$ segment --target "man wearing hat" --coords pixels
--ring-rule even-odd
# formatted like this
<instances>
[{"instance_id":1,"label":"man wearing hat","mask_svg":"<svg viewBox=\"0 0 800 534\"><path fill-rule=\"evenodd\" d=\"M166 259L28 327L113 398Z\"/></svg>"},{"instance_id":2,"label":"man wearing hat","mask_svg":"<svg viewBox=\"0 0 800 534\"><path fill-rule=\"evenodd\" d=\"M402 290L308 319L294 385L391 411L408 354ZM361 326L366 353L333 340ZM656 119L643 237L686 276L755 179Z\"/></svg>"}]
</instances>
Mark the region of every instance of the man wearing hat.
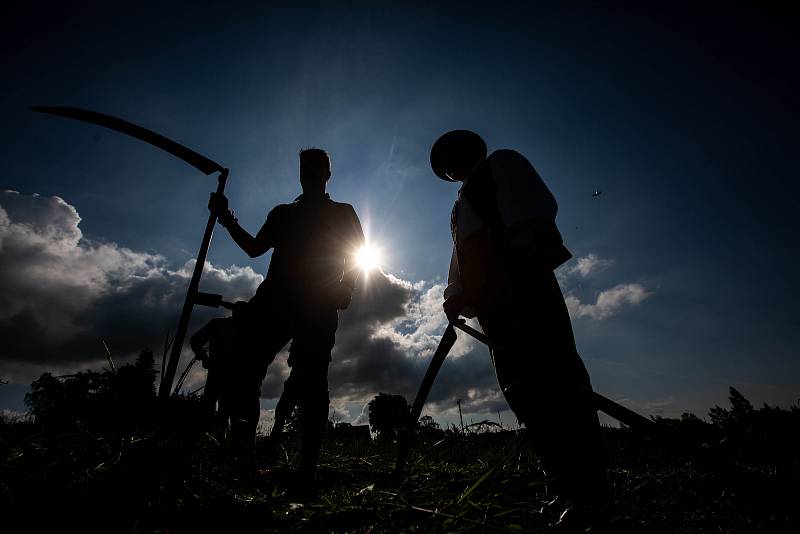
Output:
<instances>
[{"instance_id":1,"label":"man wearing hat","mask_svg":"<svg viewBox=\"0 0 800 534\"><path fill-rule=\"evenodd\" d=\"M443 309L451 321L463 316L477 318L484 332L496 346L491 353L499 384L510 407L525 426L559 495L579 509L604 505L608 495L597 413L592 404L590 379L576 348L569 315L554 270L571 257L555 224L557 203L531 163L516 151L504 149L487 154L486 144L478 134L466 130L455 130L442 135L432 147L430 158L433 171L442 180L462 183L451 215L451 231L454 243Z\"/></svg>"}]
</instances>

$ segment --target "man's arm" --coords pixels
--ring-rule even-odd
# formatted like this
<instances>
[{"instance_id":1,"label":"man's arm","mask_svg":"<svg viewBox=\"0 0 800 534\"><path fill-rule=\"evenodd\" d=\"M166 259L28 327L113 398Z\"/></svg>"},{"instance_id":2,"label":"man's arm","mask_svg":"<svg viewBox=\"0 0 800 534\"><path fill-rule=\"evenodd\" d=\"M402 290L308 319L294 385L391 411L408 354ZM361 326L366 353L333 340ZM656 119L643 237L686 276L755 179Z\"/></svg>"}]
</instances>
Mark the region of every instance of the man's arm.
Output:
<instances>
[{"instance_id":1,"label":"man's arm","mask_svg":"<svg viewBox=\"0 0 800 534\"><path fill-rule=\"evenodd\" d=\"M206 349L206 345L210 340L213 335L216 319L212 319L194 334L190 339L190 346L197 360L203 362L208 358L208 353Z\"/></svg>"},{"instance_id":2,"label":"man's arm","mask_svg":"<svg viewBox=\"0 0 800 534\"><path fill-rule=\"evenodd\" d=\"M342 284L350 288L351 292L355 285L360 271L356 261L356 256L360 248L364 246L365 242L365 238L360 221L354 209L350 207L350 224L348 242L353 244L348 245L349 250L345 256L345 266Z\"/></svg>"},{"instance_id":3,"label":"man's arm","mask_svg":"<svg viewBox=\"0 0 800 534\"><path fill-rule=\"evenodd\" d=\"M461 284L456 246L453 247L448 275L448 284L444 292L444 301L443 306L445 313L450 321L456 320L461 313L464 306L463 291Z\"/></svg>"},{"instance_id":4,"label":"man's arm","mask_svg":"<svg viewBox=\"0 0 800 534\"><path fill-rule=\"evenodd\" d=\"M345 309L349 306L352 296L360 271L356 261L356 256L360 248L364 246L365 240L363 230L355 210L349 206L349 212L348 230L346 240L346 248L344 262L344 273L340 285L341 292L337 306L338 309Z\"/></svg>"},{"instance_id":5,"label":"man's arm","mask_svg":"<svg viewBox=\"0 0 800 534\"><path fill-rule=\"evenodd\" d=\"M218 221L223 227L227 229L232 238L242 250L252 258L262 255L274 245L273 233L271 230L275 225L270 220L272 212L270 214L258 234L254 237L238 224L238 219L236 219L232 210L228 209L228 201L225 196L212 193L208 208L218 217Z\"/></svg>"},{"instance_id":6,"label":"man's arm","mask_svg":"<svg viewBox=\"0 0 800 534\"><path fill-rule=\"evenodd\" d=\"M464 294L456 247L454 244L453 248L448 276L448 285L444 292L444 301L443 306L445 313L450 321L454 321L460 316L468 318L474 318L477 314L473 304L468 301Z\"/></svg>"}]
</instances>

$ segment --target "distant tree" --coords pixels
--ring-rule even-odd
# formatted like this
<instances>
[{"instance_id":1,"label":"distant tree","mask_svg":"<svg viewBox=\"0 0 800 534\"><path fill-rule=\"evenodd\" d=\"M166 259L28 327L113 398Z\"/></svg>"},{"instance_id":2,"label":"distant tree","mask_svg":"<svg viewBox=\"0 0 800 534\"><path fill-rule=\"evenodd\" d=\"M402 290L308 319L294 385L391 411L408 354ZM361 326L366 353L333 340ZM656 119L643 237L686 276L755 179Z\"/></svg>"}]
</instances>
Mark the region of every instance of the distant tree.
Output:
<instances>
[{"instance_id":1,"label":"distant tree","mask_svg":"<svg viewBox=\"0 0 800 534\"><path fill-rule=\"evenodd\" d=\"M132 430L151 422L156 399L154 382L156 375L152 351L144 350L133 364L120 366L115 373L107 369L102 372L84 371L74 374L57 377L45 372L31 384L30 392L25 395L25 403L34 421L49 430L62 430L78 425L84 427L102 430Z\"/></svg>"},{"instance_id":2,"label":"distant tree","mask_svg":"<svg viewBox=\"0 0 800 534\"><path fill-rule=\"evenodd\" d=\"M686 424L691 424L702 423L702 420L698 416L693 413L689 412L685 412L681 414L680 421Z\"/></svg>"},{"instance_id":3,"label":"distant tree","mask_svg":"<svg viewBox=\"0 0 800 534\"><path fill-rule=\"evenodd\" d=\"M153 415L156 400L155 381L157 373L155 369L153 353L149 350L143 350L133 365L126 365L119 368L116 374L112 375L112 387L113 401L116 408L116 416L122 425L133 429L137 429L148 424Z\"/></svg>"},{"instance_id":4,"label":"distant tree","mask_svg":"<svg viewBox=\"0 0 800 534\"><path fill-rule=\"evenodd\" d=\"M423 431L436 431L440 430L440 426L436 423L432 417L427 415L420 418L418 425L419 429Z\"/></svg>"},{"instance_id":5,"label":"distant tree","mask_svg":"<svg viewBox=\"0 0 800 534\"><path fill-rule=\"evenodd\" d=\"M33 420L49 429L58 430L79 424L94 426L102 417L102 412L109 408L108 399L111 377L109 372L99 373L92 371L84 371L76 374L56 377L48 373L43 373L40 378L32 382L30 392L25 395L25 403Z\"/></svg>"},{"instance_id":6,"label":"distant tree","mask_svg":"<svg viewBox=\"0 0 800 534\"><path fill-rule=\"evenodd\" d=\"M405 426L408 420L410 408L405 398L401 395L397 395L380 393L368 403L369 423L371 430L377 434L380 438L393 439L397 437Z\"/></svg>"},{"instance_id":7,"label":"distant tree","mask_svg":"<svg viewBox=\"0 0 800 534\"><path fill-rule=\"evenodd\" d=\"M725 409L717 405L709 410L709 416L713 424L714 424L725 430L741 430L744 426L748 425L754 411L753 405L737 390L733 387L729 387L729 399L731 406L730 410Z\"/></svg>"}]
</instances>

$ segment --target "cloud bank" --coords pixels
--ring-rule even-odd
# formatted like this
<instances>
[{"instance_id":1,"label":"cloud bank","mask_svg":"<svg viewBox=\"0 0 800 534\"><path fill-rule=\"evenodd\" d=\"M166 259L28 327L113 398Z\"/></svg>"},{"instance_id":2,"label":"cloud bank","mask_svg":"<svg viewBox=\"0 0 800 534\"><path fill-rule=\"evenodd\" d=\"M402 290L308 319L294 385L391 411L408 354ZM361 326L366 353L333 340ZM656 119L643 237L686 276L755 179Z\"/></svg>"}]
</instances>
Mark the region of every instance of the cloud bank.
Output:
<instances>
[{"instance_id":1,"label":"cloud bank","mask_svg":"<svg viewBox=\"0 0 800 534\"><path fill-rule=\"evenodd\" d=\"M613 260L602 258L592 252L584 256L575 258L556 272L560 284L565 294L565 300L572 319L587 319L597 321L607 319L621 312L627 308L637 306L651 295L651 291L639 283L623 283L607 289L597 289L592 296L593 302L582 301L578 293L589 279L613 265Z\"/></svg>"},{"instance_id":2,"label":"cloud bank","mask_svg":"<svg viewBox=\"0 0 800 534\"><path fill-rule=\"evenodd\" d=\"M651 294L641 285L631 283L618 285L610 289L599 292L594 303L589 304L581 303L577 297L570 295L564 298L572 318L588 318L596 320L606 319L616 314L624 307L638 305Z\"/></svg>"},{"instance_id":3,"label":"cloud bank","mask_svg":"<svg viewBox=\"0 0 800 534\"><path fill-rule=\"evenodd\" d=\"M0 193L0 337L3 341L0 357L0 373L8 379L30 379L42 370L83 368L97 362L103 355L100 339L106 340L115 356L123 357L136 353L146 346L157 349L169 329L173 331L194 264L193 260L172 271L162 256L86 239L79 228L80 218L75 208L59 197L45 197L6 191ZM252 294L263 277L249 268L219 268L207 263L203 279L203 290L222 293L232 298L244 298ZM194 324L207 320L215 312L198 308Z\"/></svg>"},{"instance_id":4,"label":"cloud bank","mask_svg":"<svg viewBox=\"0 0 800 534\"><path fill-rule=\"evenodd\" d=\"M0 194L0 332L4 343L0 355L0 376L19 383L28 382L44 371L66 372L104 365L101 338L107 341L116 357L124 359L147 347L158 350L167 331L174 328L194 264L193 260L173 269L163 256L85 238L79 227L81 219L75 208L59 197L46 197L5 191ZM360 280L350 308L342 313L329 376L331 395L337 406L362 405L379 392L400 393L411 402L447 322L441 308L443 285L409 281L375 271ZM431 413L453 411L458 398L467 413L494 413L508 408L497 386L487 349L462 333L437 379L428 401ZM598 292L595 302L583 303L570 290L571 280L587 278L612 264L591 253L559 273L573 319L604 320L628 306L639 305L650 293L638 284L623 284ZM222 294L231 299L248 299L264 278L248 267L205 265L202 290ZM283 351L270 368L262 387L262 398L277 399L289 371ZM221 312L197 307L190 332ZM193 386L203 385L204 373L197 365L186 384Z\"/></svg>"}]
</instances>

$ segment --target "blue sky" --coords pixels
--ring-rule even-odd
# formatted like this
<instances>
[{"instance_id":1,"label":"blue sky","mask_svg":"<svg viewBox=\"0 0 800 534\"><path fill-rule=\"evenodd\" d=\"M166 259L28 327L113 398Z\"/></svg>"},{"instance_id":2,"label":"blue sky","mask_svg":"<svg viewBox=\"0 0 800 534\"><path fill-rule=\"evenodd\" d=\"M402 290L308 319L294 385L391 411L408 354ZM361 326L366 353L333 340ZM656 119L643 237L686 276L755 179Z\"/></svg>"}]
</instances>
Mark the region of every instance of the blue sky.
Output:
<instances>
[{"instance_id":1,"label":"blue sky","mask_svg":"<svg viewBox=\"0 0 800 534\"><path fill-rule=\"evenodd\" d=\"M175 269L195 256L214 180L155 148L97 127L31 113L29 105L68 105L88 108L128 119L179 141L232 169L228 195L242 225L255 232L271 208L298 195L297 152L301 147L323 146L333 157L332 197L354 204L373 241L386 251L384 271L420 288L418 298L445 277L450 250L449 215L457 188L434 177L427 162L430 145L444 131L462 127L480 132L491 149L514 148L530 159L560 202L558 225L575 257L599 259L586 277L565 264L560 274L565 292L584 305L596 304L601 292L632 283L646 292L646 299L623 302L607 316L572 313L577 342L597 389L644 412L673 415L723 402L731 384L756 401L787 404L800 397L799 328L794 298L797 293L797 100L796 45L780 12L607 8L594 5L457 4L407 5L336 4L298 8L237 3L229 7L122 4L31 11L21 7L6 21L0 155L5 163L1 189L62 199L79 213L82 239L161 257L161 269ZM267 258L249 259L219 230L208 259L223 270L235 265L265 274ZM20 385L2 386L0 399L18 410L24 380L12 378L23 357L6 352L4 372ZM488 356L473 346L475 363ZM491 373L484 361L474 369ZM160 340L170 323L153 335ZM62 353L57 364L73 361Z\"/></svg>"}]
</instances>

